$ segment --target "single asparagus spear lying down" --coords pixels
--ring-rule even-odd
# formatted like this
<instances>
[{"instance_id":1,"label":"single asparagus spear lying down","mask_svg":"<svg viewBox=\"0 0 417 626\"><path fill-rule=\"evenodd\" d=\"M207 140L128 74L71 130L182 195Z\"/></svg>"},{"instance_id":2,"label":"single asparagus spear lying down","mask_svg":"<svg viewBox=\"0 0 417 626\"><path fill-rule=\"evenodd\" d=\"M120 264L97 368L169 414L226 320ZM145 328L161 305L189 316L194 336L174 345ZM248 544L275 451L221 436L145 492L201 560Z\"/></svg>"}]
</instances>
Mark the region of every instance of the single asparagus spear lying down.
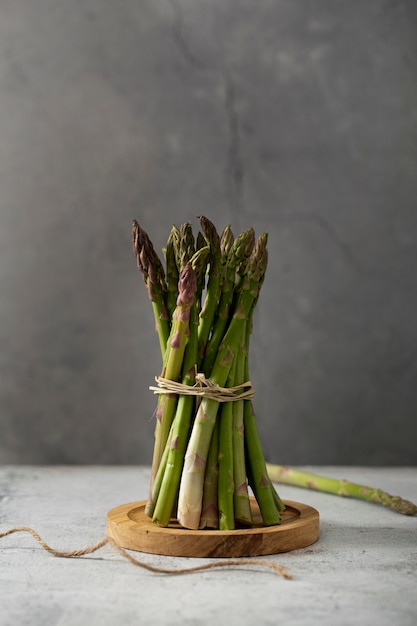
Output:
<instances>
[{"instance_id":1,"label":"single asparagus spear lying down","mask_svg":"<svg viewBox=\"0 0 417 626\"><path fill-rule=\"evenodd\" d=\"M267 463L267 470L270 478L273 482L307 488L345 497L350 497L364 500L368 502L379 504L405 515L417 515L417 506L413 503L398 496L393 496L382 490L358 484L342 479L334 479L284 466L276 465Z\"/></svg>"}]
</instances>

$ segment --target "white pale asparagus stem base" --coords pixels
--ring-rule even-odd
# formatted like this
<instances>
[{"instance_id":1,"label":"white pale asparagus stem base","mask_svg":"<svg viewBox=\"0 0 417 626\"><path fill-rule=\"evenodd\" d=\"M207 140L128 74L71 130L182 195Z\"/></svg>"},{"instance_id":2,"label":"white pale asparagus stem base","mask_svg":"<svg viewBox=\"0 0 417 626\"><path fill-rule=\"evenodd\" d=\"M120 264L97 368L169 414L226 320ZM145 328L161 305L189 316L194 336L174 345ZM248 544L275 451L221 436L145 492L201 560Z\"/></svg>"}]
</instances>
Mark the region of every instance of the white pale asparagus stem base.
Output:
<instances>
[{"instance_id":1,"label":"white pale asparagus stem base","mask_svg":"<svg viewBox=\"0 0 417 626\"><path fill-rule=\"evenodd\" d=\"M207 456L219 406L218 401L203 398L197 413L186 453L180 486L178 504L178 522L186 528L195 529L200 528L200 519L202 508L202 498Z\"/></svg>"}]
</instances>

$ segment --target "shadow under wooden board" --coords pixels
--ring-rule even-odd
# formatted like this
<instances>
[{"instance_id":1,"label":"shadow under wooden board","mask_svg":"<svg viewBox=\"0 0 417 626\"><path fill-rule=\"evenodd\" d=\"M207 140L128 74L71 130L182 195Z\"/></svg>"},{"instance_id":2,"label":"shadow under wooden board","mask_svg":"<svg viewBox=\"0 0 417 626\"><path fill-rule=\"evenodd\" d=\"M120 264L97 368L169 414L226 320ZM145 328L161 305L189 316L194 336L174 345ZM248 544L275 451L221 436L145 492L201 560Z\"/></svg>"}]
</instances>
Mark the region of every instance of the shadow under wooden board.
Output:
<instances>
[{"instance_id":1,"label":"shadow under wooden board","mask_svg":"<svg viewBox=\"0 0 417 626\"><path fill-rule=\"evenodd\" d=\"M284 501L286 508L282 515L281 525L262 527L262 519L255 498L250 498L254 523L252 527L228 531L214 530L191 530L181 527L176 520L172 520L168 527L162 527L155 524L144 514L146 501L135 502L122 505L109 511L107 517L107 534L123 547L127 549L148 553L170 556L197 557L222 557L229 558L268 555L291 551L309 546L319 539L319 514L317 510L307 505L292 501Z\"/></svg>"}]
</instances>

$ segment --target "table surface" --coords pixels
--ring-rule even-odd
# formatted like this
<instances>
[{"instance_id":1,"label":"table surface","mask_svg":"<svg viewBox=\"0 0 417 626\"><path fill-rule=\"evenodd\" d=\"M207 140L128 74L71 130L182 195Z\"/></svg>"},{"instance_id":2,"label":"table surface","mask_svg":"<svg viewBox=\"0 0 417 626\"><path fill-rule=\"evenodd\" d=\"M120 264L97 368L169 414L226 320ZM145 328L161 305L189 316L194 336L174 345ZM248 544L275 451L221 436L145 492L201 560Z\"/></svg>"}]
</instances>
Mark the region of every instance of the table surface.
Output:
<instances>
[{"instance_id":1,"label":"table surface","mask_svg":"<svg viewBox=\"0 0 417 626\"><path fill-rule=\"evenodd\" d=\"M292 626L337 624L414 626L417 622L417 518L404 516L378 505L278 484L278 491L283 499L304 502L320 512L320 539L312 546L292 552L263 557L287 568L294 578L286 580L267 569L245 566L174 576L150 572L132 565L108 545L93 554L75 559L62 559L49 555L28 535L19 533L0 539L0 625L61 626L95 624L101 626L138 624L196 626L215 623L233 625L275 625L284 621ZM146 498L150 472L148 467L56 467L5 466L0 469L0 532L16 526L29 526L36 530L49 545L58 550L73 550L93 544L106 536L106 513L117 505ZM417 468L313 467L310 471L375 487L417 502ZM147 564L176 569L203 563L208 559L190 559L133 553Z\"/></svg>"}]
</instances>

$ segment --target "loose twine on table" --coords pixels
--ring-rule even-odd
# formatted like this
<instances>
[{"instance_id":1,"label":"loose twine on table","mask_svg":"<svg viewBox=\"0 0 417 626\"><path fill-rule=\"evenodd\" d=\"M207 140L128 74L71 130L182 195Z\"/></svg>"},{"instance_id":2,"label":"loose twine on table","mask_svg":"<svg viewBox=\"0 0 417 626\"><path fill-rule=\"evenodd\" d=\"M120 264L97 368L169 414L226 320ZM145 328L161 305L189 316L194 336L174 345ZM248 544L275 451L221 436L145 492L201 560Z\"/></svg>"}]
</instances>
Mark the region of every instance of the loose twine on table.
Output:
<instances>
[{"instance_id":1,"label":"loose twine on table","mask_svg":"<svg viewBox=\"0 0 417 626\"><path fill-rule=\"evenodd\" d=\"M255 391L252 386L252 382L248 381L233 387L224 388L214 383L205 377L203 373L197 373L195 377L196 381L195 385L187 385L159 376L154 377L158 386L151 386L148 388L156 394L168 394L193 395L202 398L202 397L214 400L218 402L225 402L254 399Z\"/></svg>"},{"instance_id":2,"label":"loose twine on table","mask_svg":"<svg viewBox=\"0 0 417 626\"><path fill-rule=\"evenodd\" d=\"M40 536L36 531L29 527L23 526L8 529L4 532L0 533L0 539L5 537L14 533L23 532L30 534L40 545L43 549L52 555L57 557L70 558L75 558L90 554L99 550L108 544L127 560L134 565L154 573L159 573L173 575L178 575L192 573L224 567L244 566L244 565L264 567L269 569L287 579L292 579L291 574L283 567L276 564L271 561L249 558L228 559L224 560L211 562L191 567L174 569L154 566L139 560L132 555L112 538L108 536L104 539L95 544L82 549L70 551L59 551L49 546Z\"/></svg>"}]
</instances>

